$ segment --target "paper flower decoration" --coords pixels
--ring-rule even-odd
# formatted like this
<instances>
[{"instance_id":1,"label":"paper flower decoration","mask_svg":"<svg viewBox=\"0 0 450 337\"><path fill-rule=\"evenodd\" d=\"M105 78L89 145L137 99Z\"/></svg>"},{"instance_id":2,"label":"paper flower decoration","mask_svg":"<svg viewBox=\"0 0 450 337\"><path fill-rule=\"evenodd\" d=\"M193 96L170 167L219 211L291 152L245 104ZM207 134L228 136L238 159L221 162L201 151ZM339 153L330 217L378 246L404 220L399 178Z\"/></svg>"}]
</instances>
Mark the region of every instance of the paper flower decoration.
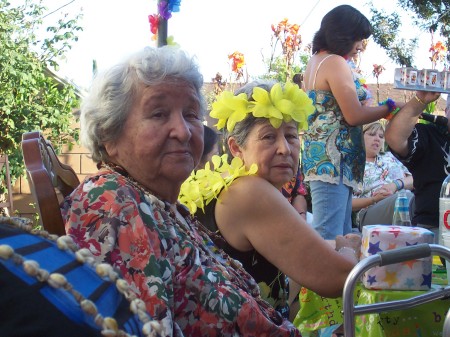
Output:
<instances>
[{"instance_id":1,"label":"paper flower decoration","mask_svg":"<svg viewBox=\"0 0 450 337\"><path fill-rule=\"evenodd\" d=\"M159 23L161 19L167 20L172 17L172 12L179 12L180 8L181 0L158 0L158 14L149 15L148 18L150 25L150 29L153 35L151 40L156 40L158 32ZM173 43L173 39L172 37L172 45Z\"/></svg>"},{"instance_id":2,"label":"paper flower decoration","mask_svg":"<svg viewBox=\"0 0 450 337\"><path fill-rule=\"evenodd\" d=\"M213 169L210 168L210 162L206 163L205 168L194 171L182 185L180 190L179 201L186 206L190 210L191 214L195 214L198 208L202 209L218 196L223 189L227 189L236 178L249 175L254 175L257 171L257 165L253 163L247 171L241 159L234 157L229 165L228 160L228 154L220 156L216 155L212 157Z\"/></svg>"},{"instance_id":3,"label":"paper flower decoration","mask_svg":"<svg viewBox=\"0 0 450 337\"><path fill-rule=\"evenodd\" d=\"M159 17L155 14L148 16L148 20L150 24L150 30L153 35L156 35L158 30L159 21Z\"/></svg>"},{"instance_id":4,"label":"paper flower decoration","mask_svg":"<svg viewBox=\"0 0 450 337\"><path fill-rule=\"evenodd\" d=\"M299 123L299 129L303 130L307 129L307 118L315 109L311 100L303 90L293 83L289 82L285 84L284 88L278 83L271 88L270 92L258 87L254 87L252 96L253 100L249 101L246 94L242 93L237 96L228 91L224 91L212 105L210 116L219 120L216 125L219 130L226 126L228 131L231 132L236 124L246 118L248 113L252 113L255 118L268 118L273 127L279 128L283 121L288 122L293 120Z\"/></svg>"}]
</instances>

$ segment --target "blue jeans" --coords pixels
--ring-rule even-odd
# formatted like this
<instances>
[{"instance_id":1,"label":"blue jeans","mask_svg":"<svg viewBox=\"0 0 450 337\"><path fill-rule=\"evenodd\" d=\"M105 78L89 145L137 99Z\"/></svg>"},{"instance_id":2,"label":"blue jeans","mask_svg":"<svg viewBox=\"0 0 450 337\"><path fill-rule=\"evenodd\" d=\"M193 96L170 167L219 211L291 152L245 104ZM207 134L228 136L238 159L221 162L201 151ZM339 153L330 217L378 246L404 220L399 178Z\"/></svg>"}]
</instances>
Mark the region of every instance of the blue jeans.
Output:
<instances>
[{"instance_id":1,"label":"blue jeans","mask_svg":"<svg viewBox=\"0 0 450 337\"><path fill-rule=\"evenodd\" d=\"M312 227L325 239L330 240L334 240L337 235L344 235L352 232L352 221L351 217L352 207L352 188L343 184L342 179L338 185L319 181L311 181L310 186L312 201L312 206L313 220Z\"/></svg>"}]
</instances>

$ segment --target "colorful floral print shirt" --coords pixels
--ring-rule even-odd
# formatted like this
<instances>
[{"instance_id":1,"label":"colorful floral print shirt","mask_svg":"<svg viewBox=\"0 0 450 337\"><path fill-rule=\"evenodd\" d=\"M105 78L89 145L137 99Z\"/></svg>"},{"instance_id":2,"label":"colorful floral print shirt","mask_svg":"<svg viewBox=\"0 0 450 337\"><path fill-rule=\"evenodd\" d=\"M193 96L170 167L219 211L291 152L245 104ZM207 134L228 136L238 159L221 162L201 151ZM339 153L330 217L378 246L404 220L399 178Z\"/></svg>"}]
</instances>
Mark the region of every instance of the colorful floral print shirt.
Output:
<instances>
[{"instance_id":1,"label":"colorful floral print shirt","mask_svg":"<svg viewBox=\"0 0 450 337\"><path fill-rule=\"evenodd\" d=\"M135 292L145 303L148 311L161 327L160 336L301 336L299 331L289 322L281 318L277 312L260 298L258 286L251 276L239 267L239 262L231 259L214 245L211 240L199 227L183 206L178 205L177 210L136 186L124 176L112 170L103 170L83 182L62 204L62 212L66 225L66 230L80 246L88 248L98 260L110 263L119 270Z\"/></svg>"},{"instance_id":2,"label":"colorful floral print shirt","mask_svg":"<svg viewBox=\"0 0 450 337\"><path fill-rule=\"evenodd\" d=\"M304 138L304 148L302 154L302 162L305 181L321 181L338 184L342 175L344 184L356 190L362 184L365 160L365 151L363 143L362 130L362 126L351 126L346 122L339 106L334 96L330 91L318 90L310 90L308 94L316 108L315 112L308 117L308 129L305 133ZM354 73L354 80L359 101L365 101L368 97L367 90L360 82Z\"/></svg>"},{"instance_id":3,"label":"colorful floral print shirt","mask_svg":"<svg viewBox=\"0 0 450 337\"><path fill-rule=\"evenodd\" d=\"M247 251L239 251L227 242L218 228L215 217L215 210L218 199L214 199L203 209L197 209L196 216L201 223L207 228L214 243L229 255L235 259L240 261L244 267L255 280L258 284L261 293L261 297L270 304L285 318L289 318L289 306L288 302L289 292L289 281L285 275L280 270L254 249Z\"/></svg>"},{"instance_id":4,"label":"colorful floral print shirt","mask_svg":"<svg viewBox=\"0 0 450 337\"><path fill-rule=\"evenodd\" d=\"M306 196L308 194L307 189L303 181L304 180L301 168L301 166L299 165L296 176L295 176L288 182L283 185L281 189L282 194L287 198L290 203L292 203L293 199L298 195Z\"/></svg>"},{"instance_id":5,"label":"colorful floral print shirt","mask_svg":"<svg viewBox=\"0 0 450 337\"><path fill-rule=\"evenodd\" d=\"M362 190L354 191L354 197L364 198L373 196L374 191L383 185L392 182L397 179L403 179L407 175L411 175L407 168L390 152L385 152L385 153L377 155L374 162L365 162L364 181Z\"/></svg>"}]
</instances>

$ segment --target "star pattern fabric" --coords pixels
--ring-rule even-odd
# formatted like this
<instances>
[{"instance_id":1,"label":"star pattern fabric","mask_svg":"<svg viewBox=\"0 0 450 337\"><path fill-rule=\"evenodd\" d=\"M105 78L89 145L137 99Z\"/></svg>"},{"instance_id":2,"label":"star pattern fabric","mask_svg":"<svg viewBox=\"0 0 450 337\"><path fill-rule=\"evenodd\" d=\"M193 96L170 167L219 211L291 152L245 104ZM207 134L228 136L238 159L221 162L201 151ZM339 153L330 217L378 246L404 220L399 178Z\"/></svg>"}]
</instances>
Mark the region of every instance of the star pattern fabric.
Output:
<instances>
[{"instance_id":1,"label":"star pattern fabric","mask_svg":"<svg viewBox=\"0 0 450 337\"><path fill-rule=\"evenodd\" d=\"M390 265L373 267L364 274L362 280L365 287L369 289L421 290L428 290L431 288L432 272L432 257L406 261ZM434 243L434 234L427 229L416 227L377 225L370 225L363 228L361 254L363 258L401 247L414 246L423 243Z\"/></svg>"}]
</instances>

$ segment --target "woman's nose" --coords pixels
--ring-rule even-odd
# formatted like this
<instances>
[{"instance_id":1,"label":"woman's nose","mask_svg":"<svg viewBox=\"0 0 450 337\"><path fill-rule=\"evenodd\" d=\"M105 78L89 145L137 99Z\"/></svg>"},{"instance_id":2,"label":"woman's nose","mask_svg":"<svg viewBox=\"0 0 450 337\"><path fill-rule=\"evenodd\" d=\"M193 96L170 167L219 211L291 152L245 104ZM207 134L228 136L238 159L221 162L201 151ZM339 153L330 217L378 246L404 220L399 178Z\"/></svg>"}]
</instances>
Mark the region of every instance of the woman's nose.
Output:
<instances>
[{"instance_id":1,"label":"woman's nose","mask_svg":"<svg viewBox=\"0 0 450 337\"><path fill-rule=\"evenodd\" d=\"M287 140L284 136L283 137L279 137L278 142L278 152L281 154L289 154L291 153L291 149Z\"/></svg>"},{"instance_id":2,"label":"woman's nose","mask_svg":"<svg viewBox=\"0 0 450 337\"><path fill-rule=\"evenodd\" d=\"M186 141L190 139L191 135L191 130L189 126L189 124L185 119L183 115L184 114L175 114L172 119L171 131L170 135L175 138L177 138L181 141Z\"/></svg>"}]
</instances>

